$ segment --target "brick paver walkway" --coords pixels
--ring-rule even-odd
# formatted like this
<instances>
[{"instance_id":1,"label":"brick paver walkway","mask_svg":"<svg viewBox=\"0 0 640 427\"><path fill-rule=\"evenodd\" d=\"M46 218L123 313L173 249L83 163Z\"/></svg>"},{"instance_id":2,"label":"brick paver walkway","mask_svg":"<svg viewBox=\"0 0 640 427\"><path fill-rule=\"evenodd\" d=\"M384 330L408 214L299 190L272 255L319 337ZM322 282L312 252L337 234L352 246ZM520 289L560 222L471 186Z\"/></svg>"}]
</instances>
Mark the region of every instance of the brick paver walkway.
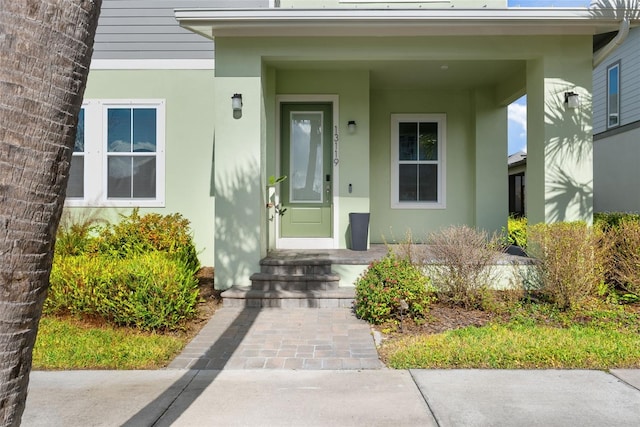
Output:
<instances>
[{"instance_id":1,"label":"brick paver walkway","mask_svg":"<svg viewBox=\"0 0 640 427\"><path fill-rule=\"evenodd\" d=\"M290 309L274 308L244 308L224 307L218 309L210 321L175 360L169 365L170 369L342 369L379 369L385 367L379 360L369 325L365 322L357 319L349 308L294 308Z\"/></svg>"}]
</instances>

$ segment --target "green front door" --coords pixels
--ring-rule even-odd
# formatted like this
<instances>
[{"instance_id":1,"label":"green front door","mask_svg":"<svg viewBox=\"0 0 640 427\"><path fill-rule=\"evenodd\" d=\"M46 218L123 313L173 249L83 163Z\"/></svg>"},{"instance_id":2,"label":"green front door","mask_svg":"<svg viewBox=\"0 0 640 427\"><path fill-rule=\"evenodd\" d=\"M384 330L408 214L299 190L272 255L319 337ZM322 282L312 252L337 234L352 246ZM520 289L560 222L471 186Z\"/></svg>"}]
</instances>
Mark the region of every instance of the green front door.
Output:
<instances>
[{"instance_id":1,"label":"green front door","mask_svg":"<svg viewBox=\"0 0 640 427\"><path fill-rule=\"evenodd\" d=\"M281 170L283 175L287 175L288 179L281 184L281 204L288 211L281 217L280 238L332 238L332 166L331 149L332 103L281 103Z\"/></svg>"}]
</instances>

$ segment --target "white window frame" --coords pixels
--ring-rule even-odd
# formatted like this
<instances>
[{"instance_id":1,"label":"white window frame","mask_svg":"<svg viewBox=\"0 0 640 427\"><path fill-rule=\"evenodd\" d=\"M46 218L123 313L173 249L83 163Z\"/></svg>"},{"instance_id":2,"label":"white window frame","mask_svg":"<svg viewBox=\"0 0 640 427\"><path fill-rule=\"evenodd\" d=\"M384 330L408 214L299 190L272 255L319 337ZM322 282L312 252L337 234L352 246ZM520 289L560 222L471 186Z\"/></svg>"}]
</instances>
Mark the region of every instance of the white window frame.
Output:
<instances>
[{"instance_id":1,"label":"white window frame","mask_svg":"<svg viewBox=\"0 0 640 427\"><path fill-rule=\"evenodd\" d=\"M606 72L606 125L608 129L618 127L620 126L621 92L621 65L620 61L618 61L607 67ZM611 101L610 96L611 83L610 78L610 74L613 69L617 69L617 89L618 93L616 105L618 111L615 113L610 112ZM610 119L613 114L615 114L617 120L615 124L610 124Z\"/></svg>"},{"instance_id":2,"label":"white window frame","mask_svg":"<svg viewBox=\"0 0 640 427\"><path fill-rule=\"evenodd\" d=\"M84 198L67 198L65 205L71 207L165 207L165 138L166 116L164 99L88 99L83 102L83 107L85 111L85 133ZM156 108L156 198L107 198L108 173L107 127L107 112L109 108Z\"/></svg>"},{"instance_id":3,"label":"white window frame","mask_svg":"<svg viewBox=\"0 0 640 427\"><path fill-rule=\"evenodd\" d=\"M391 209L446 209L446 114L391 114ZM427 162L438 165L438 170L437 201L400 201L399 198L399 124L402 122L424 122L437 123L438 129L438 157L437 161L429 161Z\"/></svg>"}]
</instances>

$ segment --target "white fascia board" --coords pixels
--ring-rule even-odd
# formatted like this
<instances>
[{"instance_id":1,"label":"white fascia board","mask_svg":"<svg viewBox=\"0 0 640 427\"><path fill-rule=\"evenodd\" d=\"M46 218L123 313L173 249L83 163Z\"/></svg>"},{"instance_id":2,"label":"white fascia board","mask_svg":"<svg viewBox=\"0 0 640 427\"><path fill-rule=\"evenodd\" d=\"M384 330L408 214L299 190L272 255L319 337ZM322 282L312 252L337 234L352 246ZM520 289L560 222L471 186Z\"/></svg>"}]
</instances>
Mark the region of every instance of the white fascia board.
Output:
<instances>
[{"instance_id":1,"label":"white fascia board","mask_svg":"<svg viewBox=\"0 0 640 427\"><path fill-rule=\"evenodd\" d=\"M215 66L214 59L92 59L90 67L91 70L214 70Z\"/></svg>"},{"instance_id":2,"label":"white fascia board","mask_svg":"<svg viewBox=\"0 0 640 427\"><path fill-rule=\"evenodd\" d=\"M583 8L518 8L514 9L175 9L175 15L181 26L209 37L223 36L320 36L441 35L512 35L593 34L617 30L619 20L612 16L602 17L595 16L593 11Z\"/></svg>"}]
</instances>

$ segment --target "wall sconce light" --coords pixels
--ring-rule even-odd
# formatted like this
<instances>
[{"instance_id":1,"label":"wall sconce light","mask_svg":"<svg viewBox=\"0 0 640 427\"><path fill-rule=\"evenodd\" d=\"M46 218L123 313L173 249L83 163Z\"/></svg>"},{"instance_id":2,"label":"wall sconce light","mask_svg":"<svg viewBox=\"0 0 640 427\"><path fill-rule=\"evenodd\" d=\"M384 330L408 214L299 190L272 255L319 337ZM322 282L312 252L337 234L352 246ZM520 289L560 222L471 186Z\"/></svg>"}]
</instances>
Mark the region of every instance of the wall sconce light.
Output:
<instances>
[{"instance_id":1,"label":"wall sconce light","mask_svg":"<svg viewBox=\"0 0 640 427\"><path fill-rule=\"evenodd\" d=\"M357 128L356 126L356 122L353 120L351 120L349 121L347 126L349 134L355 134Z\"/></svg>"},{"instance_id":2,"label":"wall sconce light","mask_svg":"<svg viewBox=\"0 0 640 427\"><path fill-rule=\"evenodd\" d=\"M564 100L565 106L569 108L574 109L578 108L580 103L579 98L579 94L571 91L569 92L565 92L564 95Z\"/></svg>"},{"instance_id":3,"label":"wall sconce light","mask_svg":"<svg viewBox=\"0 0 640 427\"><path fill-rule=\"evenodd\" d=\"M238 119L242 117L242 109L243 105L242 98L242 94L235 93L232 97L231 96L233 115L234 119Z\"/></svg>"}]
</instances>

